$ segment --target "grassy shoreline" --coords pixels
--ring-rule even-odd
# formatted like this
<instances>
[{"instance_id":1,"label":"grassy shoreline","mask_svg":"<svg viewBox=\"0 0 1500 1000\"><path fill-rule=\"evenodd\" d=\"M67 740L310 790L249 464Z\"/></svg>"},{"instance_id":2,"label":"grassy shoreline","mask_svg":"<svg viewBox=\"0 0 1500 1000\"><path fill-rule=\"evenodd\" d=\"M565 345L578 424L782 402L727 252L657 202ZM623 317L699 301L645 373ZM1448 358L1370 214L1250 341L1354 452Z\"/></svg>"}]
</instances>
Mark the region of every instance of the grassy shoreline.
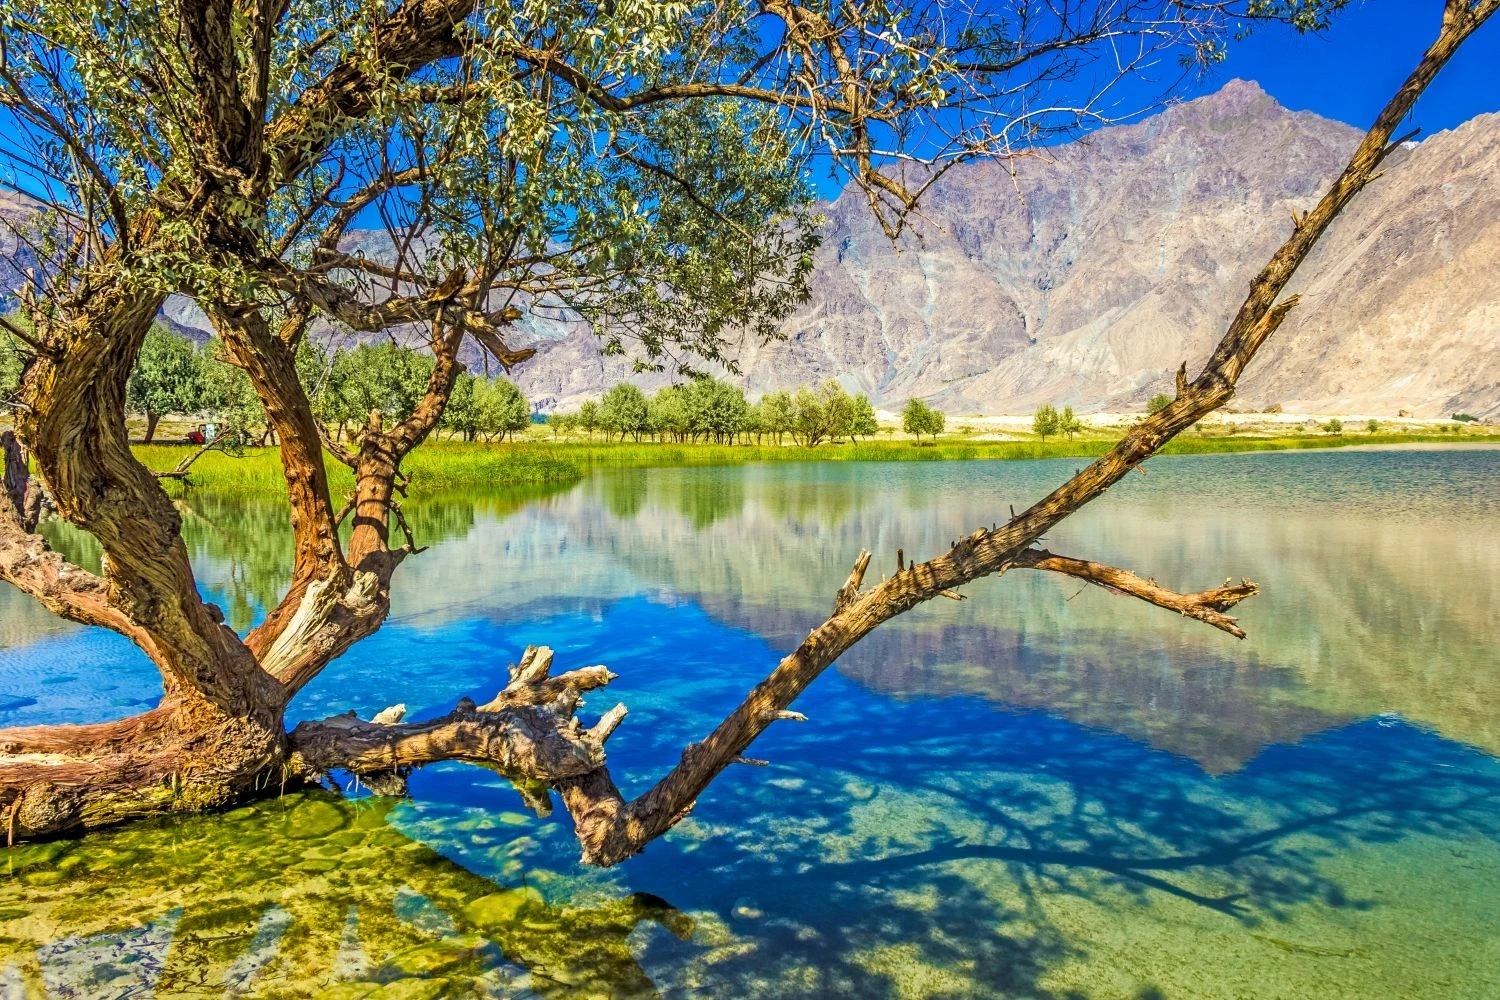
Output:
<instances>
[{"instance_id":1,"label":"grassy shoreline","mask_svg":"<svg viewBox=\"0 0 1500 1000\"><path fill-rule=\"evenodd\" d=\"M428 493L482 486L538 485L573 482L585 475L582 467L532 445L466 445L443 442L420 446L403 462L403 470L412 478L412 486ZM278 492L286 490L277 448L247 448L240 456L209 451L189 469L189 486L229 492ZM191 445L134 445L133 451L147 467L156 470L171 469L193 449ZM324 456L332 493L336 496L353 491L355 481L351 471L331 456Z\"/></svg>"},{"instance_id":2,"label":"grassy shoreline","mask_svg":"<svg viewBox=\"0 0 1500 1000\"><path fill-rule=\"evenodd\" d=\"M493 444L467 444L453 441L431 442L414 451L404 464L415 488L428 492L487 486L558 484L577 481L593 468L695 467L780 462L999 461L1098 457L1117 441L1114 436L1093 435L1073 439L995 441L957 438L919 445L909 441L875 441L804 448L792 445L731 445L538 440ZM1275 436L1182 436L1165 446L1161 455L1190 455L1393 446L1412 444L1500 444L1500 435L1472 432L1461 434L1318 434ZM227 491L272 492L285 489L275 448L249 449L240 457L210 452L190 470L192 487ZM188 445L137 446L136 453L151 469L170 469L186 454ZM335 495L353 489L352 473L330 457L330 485Z\"/></svg>"}]
</instances>

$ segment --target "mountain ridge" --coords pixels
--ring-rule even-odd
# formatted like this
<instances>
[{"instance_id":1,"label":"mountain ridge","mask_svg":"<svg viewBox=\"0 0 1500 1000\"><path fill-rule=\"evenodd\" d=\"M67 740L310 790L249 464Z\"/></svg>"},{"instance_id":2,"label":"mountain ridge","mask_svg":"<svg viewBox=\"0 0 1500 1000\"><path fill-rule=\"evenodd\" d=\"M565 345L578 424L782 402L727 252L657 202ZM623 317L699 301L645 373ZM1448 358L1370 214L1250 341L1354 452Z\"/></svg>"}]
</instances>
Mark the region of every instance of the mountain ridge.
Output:
<instances>
[{"instance_id":1,"label":"mountain ridge","mask_svg":"<svg viewBox=\"0 0 1500 1000\"><path fill-rule=\"evenodd\" d=\"M836 378L889 408L919 395L954 413L1016 413L1049 401L1087 411L1137 408L1156 392L1170 389L1179 363L1200 364L1220 336L1258 269L1290 231L1291 213L1313 205L1359 140L1361 131L1305 111L1288 111L1251 81L1232 80L1214 94L1175 105L1138 124L1110 128L1009 164L979 163L956 167L932 188L914 236L893 248L850 191L830 203L810 301L784 324L785 341L738 344L742 383L751 393ZM1240 403L1314 412L1500 413L1500 297L1483 276L1500 257L1500 200L1484 182L1500 165L1500 115L1488 115L1405 146L1386 172L1341 218L1291 286L1304 300L1241 383ZM628 364L590 357L586 333L535 338L538 354L518 376L527 395L569 405L629 374ZM1432 187L1462 190L1470 210L1459 212L1451 197L1432 198ZM635 377L647 387L666 381L659 375Z\"/></svg>"},{"instance_id":2,"label":"mountain ridge","mask_svg":"<svg viewBox=\"0 0 1500 1000\"><path fill-rule=\"evenodd\" d=\"M1213 94L1173 105L1135 124L1112 127L1008 161L955 166L931 188L910 234L893 246L870 216L858 191L848 190L823 206L826 224L807 303L781 325L786 339L763 343L745 336L732 349L743 373L733 378L752 394L833 379L893 410L915 395L955 414L1022 413L1048 402L1086 412L1139 409L1154 393L1171 390L1178 365L1201 365L1239 305L1253 276L1290 231L1292 213L1310 207L1341 168L1363 133L1348 125L1281 106L1252 81L1235 79ZM1375 182L1339 218L1288 288L1303 300L1245 374L1236 405L1251 409L1279 405L1290 412L1500 416L1500 238L1500 116L1495 112L1401 147ZM671 380L670 373L633 373L630 358L601 356L598 339L584 325L527 317L511 339L538 352L512 374L540 409L568 408L626 378L651 390ZM162 318L182 334L204 340L208 322L189 300L173 297ZM0 195L0 215L17 218L29 208L19 198ZM0 269L0 287L15 288L21 275Z\"/></svg>"}]
</instances>

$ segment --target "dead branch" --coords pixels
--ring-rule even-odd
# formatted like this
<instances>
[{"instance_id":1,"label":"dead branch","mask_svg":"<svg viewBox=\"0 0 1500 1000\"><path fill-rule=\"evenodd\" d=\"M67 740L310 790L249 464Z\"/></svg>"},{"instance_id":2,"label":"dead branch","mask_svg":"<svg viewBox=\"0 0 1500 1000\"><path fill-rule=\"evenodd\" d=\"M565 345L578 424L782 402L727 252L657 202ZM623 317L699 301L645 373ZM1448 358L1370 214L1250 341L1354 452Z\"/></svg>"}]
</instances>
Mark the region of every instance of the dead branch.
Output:
<instances>
[{"instance_id":1,"label":"dead branch","mask_svg":"<svg viewBox=\"0 0 1500 1000\"><path fill-rule=\"evenodd\" d=\"M399 724L405 706L394 706L367 722L350 714L298 725L290 734L289 766L294 773L314 778L339 769L361 776L404 776L414 768L446 760L461 760L490 766L519 780L552 784L598 771L604 763L603 744L625 715L624 706L616 706L589 730L582 729L575 717L582 692L605 685L615 676L602 667L590 667L551 677L552 650L530 646L497 698L480 707L466 697L452 712L429 722Z\"/></svg>"},{"instance_id":2,"label":"dead branch","mask_svg":"<svg viewBox=\"0 0 1500 1000\"><path fill-rule=\"evenodd\" d=\"M183 458L172 470L152 471L158 479L171 479L182 480L186 479L193 464L206 454L216 448L229 436L230 432L226 430L218 434L211 440L207 441L191 454Z\"/></svg>"},{"instance_id":3,"label":"dead branch","mask_svg":"<svg viewBox=\"0 0 1500 1000\"><path fill-rule=\"evenodd\" d=\"M1219 587L1192 594L1181 594L1160 586L1153 580L1145 579L1130 571L1094 562L1056 555L1045 550L1027 549L1012 562L1012 566L1054 572L1084 580L1113 592L1127 595L1201 621L1241 639L1247 635L1225 611L1242 601L1259 593L1259 585L1246 579L1236 586L1230 581Z\"/></svg>"},{"instance_id":4,"label":"dead branch","mask_svg":"<svg viewBox=\"0 0 1500 1000\"><path fill-rule=\"evenodd\" d=\"M408 724L382 724L358 719L351 714L300 724L288 735L291 749L287 767L294 773L311 777L342 769L357 775L409 772L413 768L448 760L485 764L526 779L555 781L595 771L603 762L603 751L585 735L568 732L563 720L549 712L522 707L486 712L475 711L472 702L464 702L446 715L428 722Z\"/></svg>"},{"instance_id":5,"label":"dead branch","mask_svg":"<svg viewBox=\"0 0 1500 1000\"><path fill-rule=\"evenodd\" d=\"M1296 270L1344 207L1371 179L1396 127L1440 68L1500 1L1484 0L1482 15L1447 18L1439 35L1363 139L1339 177L1263 269L1208 363L1194 381L1181 380L1175 401L1133 428L1115 447L1036 504L1001 527L977 530L929 562L914 564L870 590L859 591L869 556L862 551L835 602L835 612L788 655L704 741L688 746L678 765L642 796L627 802L604 770L558 783L588 863L610 866L633 855L689 814L698 796L836 659L881 623L971 581L1030 561L1059 558L1025 553L1045 532L1104 492L1185 429L1227 402L1247 365L1296 303L1296 296L1276 302ZM1190 596L1171 595L1128 573L1061 562L1037 568L1072 569L1120 584L1119 589L1154 603L1199 611L1194 616L1222 628L1211 616L1251 595L1253 584Z\"/></svg>"}]
</instances>

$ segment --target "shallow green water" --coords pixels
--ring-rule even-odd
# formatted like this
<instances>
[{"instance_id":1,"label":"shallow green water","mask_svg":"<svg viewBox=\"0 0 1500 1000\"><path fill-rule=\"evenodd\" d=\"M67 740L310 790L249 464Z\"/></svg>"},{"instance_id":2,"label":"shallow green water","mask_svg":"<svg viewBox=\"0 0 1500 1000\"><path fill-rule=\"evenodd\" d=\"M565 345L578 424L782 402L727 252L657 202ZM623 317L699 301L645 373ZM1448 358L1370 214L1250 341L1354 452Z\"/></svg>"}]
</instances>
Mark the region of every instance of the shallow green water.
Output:
<instances>
[{"instance_id":1,"label":"shallow green water","mask_svg":"<svg viewBox=\"0 0 1500 1000\"><path fill-rule=\"evenodd\" d=\"M0 881L0 996L747 996L1151 998L1500 997L1500 645L1500 452L1373 452L1163 458L1046 541L1054 551L1117 562L1186 589L1247 575L1265 588L1243 611L1245 643L1125 599L1022 571L969 587L970 601L921 608L876 634L818 682L798 706L812 721L771 731L754 751L773 766L727 774L679 831L619 870L581 870L565 817L532 818L506 783L473 767L439 767L416 776L408 802L297 794L220 816L188 818L9 852ZM632 714L610 744L614 770L628 792L643 790L822 617L860 546L876 552L872 573L1006 515L1073 471L1068 462L793 465L600 473L567 490L448 498L407 508L432 551L402 567L391 624L328 671L298 699L298 716L407 702L416 718L445 711L459 695L488 696L525 643L552 644L562 665L603 662L622 675L591 711L624 699ZM153 669L117 638L60 625L0 591L0 725L103 719L139 709L159 696ZM284 583L285 514L244 500L190 495L184 515L204 587L244 629Z\"/></svg>"}]
</instances>

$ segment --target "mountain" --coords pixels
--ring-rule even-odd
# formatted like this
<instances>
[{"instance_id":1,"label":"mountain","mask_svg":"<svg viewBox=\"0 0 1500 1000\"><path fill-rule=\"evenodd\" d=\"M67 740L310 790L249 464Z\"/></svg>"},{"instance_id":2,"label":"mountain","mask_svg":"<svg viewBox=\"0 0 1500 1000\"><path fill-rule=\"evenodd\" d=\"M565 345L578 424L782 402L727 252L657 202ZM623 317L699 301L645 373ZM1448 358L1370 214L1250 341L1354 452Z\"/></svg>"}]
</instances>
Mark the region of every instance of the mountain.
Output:
<instances>
[{"instance_id":1,"label":"mountain","mask_svg":"<svg viewBox=\"0 0 1500 1000\"><path fill-rule=\"evenodd\" d=\"M816 265L811 301L785 324L786 341L740 345L745 387L755 392L836 378L889 408L920 395L953 413L1024 413L1047 401L1087 411L1138 407L1154 393L1170 389L1179 362L1202 363L1240 303L1254 274L1289 232L1292 212L1312 205L1360 139L1356 128L1281 107L1253 83L1235 79L1214 95L1177 105L1137 125L1106 129L1039 155L954 168L929 192L916 233L893 247L868 215L857 192L848 192L824 208L828 222ZM1403 148L1335 226L1292 287L1303 299L1240 385L1240 406L1280 404L1290 411L1423 415L1500 414L1500 197L1500 115L1488 115ZM519 374L528 396L569 405L627 375L627 365L598 357L585 331L536 337L539 353Z\"/></svg>"},{"instance_id":2,"label":"mountain","mask_svg":"<svg viewBox=\"0 0 1500 1000\"><path fill-rule=\"evenodd\" d=\"M8 293L19 290L26 279L24 272L36 262L31 243L34 238L33 225L41 208L38 203L20 194L0 188L0 300Z\"/></svg>"},{"instance_id":3,"label":"mountain","mask_svg":"<svg viewBox=\"0 0 1500 1000\"><path fill-rule=\"evenodd\" d=\"M1171 389L1178 364L1200 365L1217 341L1257 271L1290 231L1292 212L1312 206L1359 140L1359 130L1306 112L1287 111L1252 82L1234 80L1212 95L1176 105L1136 125L1099 130L1077 141L1006 161L968 164L951 169L928 193L913 232L892 246L851 190L822 208L827 221L807 304L784 324L785 341L740 343L741 382L752 393L836 379L889 409L919 395L952 414L1022 413L1048 402L1088 411L1138 409L1152 394ZM1303 300L1246 374L1235 405L1320 413L1445 416L1457 411L1500 417L1500 186L1500 113L1404 146L1334 226L1291 286ZM539 351L515 373L524 392L540 408L570 407L628 377L649 389L667 382L666 374L632 375L628 359L601 357L596 337L582 325L527 318L513 342ZM162 317L176 330L201 340L207 321L190 302L173 299ZM23 214L26 206L0 198L0 215ZM0 272L0 288L14 288L18 276Z\"/></svg>"}]
</instances>

